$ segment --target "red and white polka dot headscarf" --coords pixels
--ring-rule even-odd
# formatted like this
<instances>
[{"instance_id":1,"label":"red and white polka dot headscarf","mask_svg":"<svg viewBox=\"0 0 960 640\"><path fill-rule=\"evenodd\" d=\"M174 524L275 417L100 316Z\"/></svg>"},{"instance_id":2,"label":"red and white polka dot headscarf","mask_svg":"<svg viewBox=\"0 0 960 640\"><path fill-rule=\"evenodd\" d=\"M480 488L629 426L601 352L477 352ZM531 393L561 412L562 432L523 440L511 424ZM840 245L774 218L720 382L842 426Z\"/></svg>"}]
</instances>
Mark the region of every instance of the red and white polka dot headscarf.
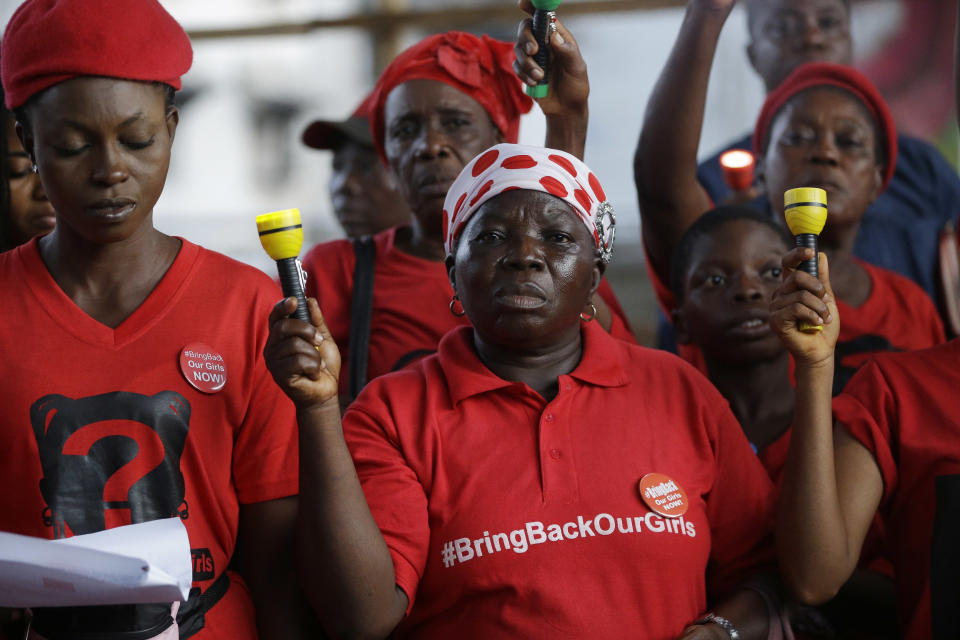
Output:
<instances>
[{"instance_id":1,"label":"red and white polka dot headscarf","mask_svg":"<svg viewBox=\"0 0 960 640\"><path fill-rule=\"evenodd\" d=\"M473 159L461 172L447 193L444 205L444 237L447 254L452 253L455 243L471 217L487 200L506 191L517 189L523 189L549 193L568 203L593 236L604 263L611 260L615 229L615 216L598 179L581 160L563 151L547 148L505 143L490 148Z\"/></svg>"}]
</instances>

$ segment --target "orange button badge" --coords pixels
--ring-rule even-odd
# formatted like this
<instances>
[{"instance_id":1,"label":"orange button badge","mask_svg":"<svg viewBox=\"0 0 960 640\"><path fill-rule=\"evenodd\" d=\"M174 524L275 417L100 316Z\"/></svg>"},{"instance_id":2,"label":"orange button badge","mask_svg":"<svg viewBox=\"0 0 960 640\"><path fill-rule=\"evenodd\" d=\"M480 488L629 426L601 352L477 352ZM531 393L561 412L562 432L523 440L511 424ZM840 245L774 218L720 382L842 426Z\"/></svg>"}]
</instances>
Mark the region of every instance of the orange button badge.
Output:
<instances>
[{"instance_id":1,"label":"orange button badge","mask_svg":"<svg viewBox=\"0 0 960 640\"><path fill-rule=\"evenodd\" d=\"M638 484L638 488L641 498L650 510L660 515L673 518L684 515L689 507L688 499L684 490L671 478L661 473L648 473L641 478Z\"/></svg>"},{"instance_id":2,"label":"orange button badge","mask_svg":"<svg viewBox=\"0 0 960 640\"><path fill-rule=\"evenodd\" d=\"M191 386L204 393L210 394L218 392L224 388L227 378L226 365L223 356L205 344L197 342L189 344L183 348L180 354L179 362L182 373Z\"/></svg>"}]
</instances>

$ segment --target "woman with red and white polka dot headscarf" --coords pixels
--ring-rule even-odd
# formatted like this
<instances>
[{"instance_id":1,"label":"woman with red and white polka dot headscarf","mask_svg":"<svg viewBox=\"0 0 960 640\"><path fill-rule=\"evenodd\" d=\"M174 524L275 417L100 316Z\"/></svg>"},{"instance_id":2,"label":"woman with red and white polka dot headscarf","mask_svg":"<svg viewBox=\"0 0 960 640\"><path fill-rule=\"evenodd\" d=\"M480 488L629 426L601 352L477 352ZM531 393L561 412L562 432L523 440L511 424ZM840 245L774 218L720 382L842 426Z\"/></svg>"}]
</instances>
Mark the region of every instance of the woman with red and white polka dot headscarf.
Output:
<instances>
[{"instance_id":1,"label":"woman with red and white polka dot headscarf","mask_svg":"<svg viewBox=\"0 0 960 640\"><path fill-rule=\"evenodd\" d=\"M581 160L570 154L559 150L513 144L499 144L479 155L467 165L450 188L444 205L444 240L447 254L453 253L454 244L471 216L488 200L506 191L520 189L539 191L558 197L568 204L593 235L604 264L611 260L615 228L615 216L598 179Z\"/></svg>"},{"instance_id":2,"label":"woman with red and white polka dot headscarf","mask_svg":"<svg viewBox=\"0 0 960 640\"><path fill-rule=\"evenodd\" d=\"M614 219L599 181L579 159L555 150L500 143L467 162L444 199L446 265L455 296L450 309L471 322L444 335L437 352L406 369L373 379L341 419L337 402L340 355L315 301L310 301L312 326L287 318L293 299L279 303L271 316L266 360L276 381L298 405L301 470L301 564L308 596L327 628L350 636L408 638L679 637L690 622L701 620L683 638L713 638L739 624L745 639L763 631L767 612L754 593L740 592L726 600L748 566L740 558L763 558L753 550L767 538L773 487L722 397L706 379L676 357L614 339L594 321L591 301L612 253ZM708 588L720 604L705 618Z\"/></svg>"}]
</instances>

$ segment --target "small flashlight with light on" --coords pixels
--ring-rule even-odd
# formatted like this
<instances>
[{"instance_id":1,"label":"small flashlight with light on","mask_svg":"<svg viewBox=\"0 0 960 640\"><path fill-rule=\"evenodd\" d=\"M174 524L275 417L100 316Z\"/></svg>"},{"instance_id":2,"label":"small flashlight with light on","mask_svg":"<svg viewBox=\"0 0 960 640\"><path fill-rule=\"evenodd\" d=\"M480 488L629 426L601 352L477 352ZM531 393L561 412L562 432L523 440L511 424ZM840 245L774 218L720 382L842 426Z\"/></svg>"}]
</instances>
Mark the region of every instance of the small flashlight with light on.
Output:
<instances>
[{"instance_id":1,"label":"small flashlight with light on","mask_svg":"<svg viewBox=\"0 0 960 640\"><path fill-rule=\"evenodd\" d=\"M732 191L743 191L749 188L754 182L755 159L752 152L742 149L731 149L722 154L719 160L724 181Z\"/></svg>"}]
</instances>

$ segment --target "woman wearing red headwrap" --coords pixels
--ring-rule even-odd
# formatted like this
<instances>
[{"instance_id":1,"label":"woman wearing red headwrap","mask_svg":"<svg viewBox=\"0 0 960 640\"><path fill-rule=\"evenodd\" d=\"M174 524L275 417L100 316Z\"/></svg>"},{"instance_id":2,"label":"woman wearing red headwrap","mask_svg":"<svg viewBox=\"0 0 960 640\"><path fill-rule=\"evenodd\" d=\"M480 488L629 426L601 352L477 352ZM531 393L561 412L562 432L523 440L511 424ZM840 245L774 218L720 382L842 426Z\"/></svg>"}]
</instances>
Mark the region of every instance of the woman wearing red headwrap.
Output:
<instances>
[{"instance_id":1,"label":"woman wearing red headwrap","mask_svg":"<svg viewBox=\"0 0 960 640\"><path fill-rule=\"evenodd\" d=\"M374 236L372 303L358 312L370 318L369 356L364 360L347 349L352 320L351 303L365 294L353 284L358 263L352 245L344 240L317 245L304 259L308 293L319 300L331 332L344 352L344 362L366 367L367 374L352 390L355 394L363 383L435 350L441 336L451 329L469 323L456 303L441 262L444 258L442 228L444 197L453 179L474 155L500 141L517 142L520 116L533 106L512 71L513 49L511 44L457 31L429 37L400 54L381 75L372 95L371 123L374 145L397 179L398 188L414 215L412 225L389 230ZM580 103L585 107L587 88L582 85L574 113L552 114L547 102L548 127L547 144L581 155L586 126ZM595 304L599 309L599 320L617 336L632 341L632 335L611 288L604 281ZM556 74L565 74L570 60L579 61L575 42L570 38L554 46ZM347 366L341 378L341 394L347 394L350 373Z\"/></svg>"},{"instance_id":2,"label":"woman wearing red headwrap","mask_svg":"<svg viewBox=\"0 0 960 640\"><path fill-rule=\"evenodd\" d=\"M28 0L15 11L2 40L2 76L7 105L17 113L17 132L56 212L56 227L49 234L0 255L0 380L0 481L0 530L47 538L61 538L163 518L180 518L189 538L194 578L188 601L181 603L35 609L33 636L58 639L147 637L248 640L298 636L297 595L291 552L297 488L297 448L293 407L270 380L261 356L267 328L249 320L267 312L280 291L263 273L154 228L152 212L164 186L179 114L172 99L193 59L189 38L156 0Z\"/></svg>"},{"instance_id":3,"label":"woman wearing red headwrap","mask_svg":"<svg viewBox=\"0 0 960 640\"><path fill-rule=\"evenodd\" d=\"M856 259L851 252L859 224L868 206L887 185L893 173L897 151L894 121L880 94L868 79L849 67L825 63L808 63L797 68L766 100L757 122L755 136L758 180L763 182L772 208L782 221L785 190L795 187L821 187L827 191L829 214L819 245L830 256L835 289L844 319L838 349L837 391L872 352L922 349L944 341L944 329L932 301L919 287L904 277ZM677 41L648 106L635 159L635 176L642 215L644 242L658 296L668 311L676 307L666 284L670 281L671 257L683 233L713 204L697 180L695 169L710 67L721 30L735 0L691 0ZM681 355L702 365L702 354L688 344Z\"/></svg>"},{"instance_id":4,"label":"woman wearing red headwrap","mask_svg":"<svg viewBox=\"0 0 960 640\"><path fill-rule=\"evenodd\" d=\"M274 308L265 356L275 379L297 403L301 442L301 505L299 559L308 597L333 637L474 638L683 638L767 637L768 609L755 590L734 590L747 570L758 568L755 547L768 538L772 487L722 398L704 378L674 356L614 339L591 318L591 302L613 250L614 216L598 179L578 158L558 150L501 143L477 156L459 174L446 195L443 240L449 279L471 323L445 334L436 354L371 382L341 419L336 395L342 360L314 300L310 301L313 326L290 318L290 298Z\"/></svg>"}]
</instances>

